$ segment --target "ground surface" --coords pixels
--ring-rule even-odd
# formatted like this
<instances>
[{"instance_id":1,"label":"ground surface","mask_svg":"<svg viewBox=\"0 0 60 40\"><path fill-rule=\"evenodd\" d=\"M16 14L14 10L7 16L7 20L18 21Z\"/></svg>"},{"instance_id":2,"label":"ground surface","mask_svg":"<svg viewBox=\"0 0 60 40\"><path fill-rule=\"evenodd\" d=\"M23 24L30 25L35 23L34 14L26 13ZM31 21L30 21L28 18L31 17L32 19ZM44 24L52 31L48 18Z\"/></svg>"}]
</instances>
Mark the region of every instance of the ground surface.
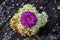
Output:
<instances>
[{"instance_id":1,"label":"ground surface","mask_svg":"<svg viewBox=\"0 0 60 40\"><path fill-rule=\"evenodd\" d=\"M59 15L60 11L60 9L59 11L56 7L60 5L59 2L59 0L55 1L57 0L45 0L47 1L41 0L43 1L39 0L10 0L12 1L8 0L3 1L5 2L1 2L0 7L0 40L60 40L60 23L59 25L60 21L59 18L60 20L60 13ZM44 11L46 11L49 16L49 19L53 20L49 23L47 23L45 27L40 29L39 33L34 37L28 38L30 37L23 37L21 36L17 33L13 32L11 28L10 29L9 21L19 7L21 7L25 4L27 4L27 3L31 4L35 6L39 12ZM43 6L43 9L40 9L41 6Z\"/></svg>"}]
</instances>

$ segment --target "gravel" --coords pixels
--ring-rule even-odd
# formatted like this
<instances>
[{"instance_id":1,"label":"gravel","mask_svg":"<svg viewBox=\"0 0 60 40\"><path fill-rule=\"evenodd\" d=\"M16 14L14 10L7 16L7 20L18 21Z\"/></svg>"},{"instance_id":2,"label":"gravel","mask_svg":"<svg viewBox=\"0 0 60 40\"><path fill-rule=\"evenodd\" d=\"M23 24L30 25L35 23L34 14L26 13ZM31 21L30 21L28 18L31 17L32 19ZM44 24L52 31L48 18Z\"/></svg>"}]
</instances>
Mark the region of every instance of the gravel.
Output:
<instances>
[{"instance_id":1,"label":"gravel","mask_svg":"<svg viewBox=\"0 0 60 40\"><path fill-rule=\"evenodd\" d=\"M59 15L60 11L56 9L56 4L57 6L58 0L56 3L56 0L54 1L52 0L48 1L50 0L43 1L45 0L40 1L38 0L34 1L36 0L5 0L5 1L1 3L0 8L0 40L60 40L60 23L59 18L60 20L60 13ZM50 22L52 23L47 23L44 28L41 28L39 32L38 32L36 36L30 38L28 37L23 37L19 35L21 34L16 33L13 31L12 30L10 27L9 21L19 7L21 7L25 4L28 3L29 3L35 6L39 12L44 11L46 11L49 16L49 19L53 20ZM39 9L40 6L43 6L43 9ZM43 3L42 4L42 2L43 2ZM38 6L38 4L39 4L39 5ZM59 5L59 4L58 3L58 5Z\"/></svg>"}]
</instances>

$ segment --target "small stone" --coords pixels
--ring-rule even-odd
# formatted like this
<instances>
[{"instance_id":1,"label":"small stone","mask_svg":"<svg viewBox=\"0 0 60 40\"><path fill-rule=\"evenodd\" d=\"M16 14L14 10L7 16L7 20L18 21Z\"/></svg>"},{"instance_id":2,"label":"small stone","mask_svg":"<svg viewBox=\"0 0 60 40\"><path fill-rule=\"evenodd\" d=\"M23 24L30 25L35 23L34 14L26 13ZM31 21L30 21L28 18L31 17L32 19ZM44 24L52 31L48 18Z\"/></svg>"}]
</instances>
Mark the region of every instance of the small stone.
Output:
<instances>
[{"instance_id":1,"label":"small stone","mask_svg":"<svg viewBox=\"0 0 60 40\"><path fill-rule=\"evenodd\" d=\"M57 9L60 10L60 6L57 6Z\"/></svg>"},{"instance_id":2,"label":"small stone","mask_svg":"<svg viewBox=\"0 0 60 40\"><path fill-rule=\"evenodd\" d=\"M41 9L43 9L43 6L38 7Z\"/></svg>"}]
</instances>

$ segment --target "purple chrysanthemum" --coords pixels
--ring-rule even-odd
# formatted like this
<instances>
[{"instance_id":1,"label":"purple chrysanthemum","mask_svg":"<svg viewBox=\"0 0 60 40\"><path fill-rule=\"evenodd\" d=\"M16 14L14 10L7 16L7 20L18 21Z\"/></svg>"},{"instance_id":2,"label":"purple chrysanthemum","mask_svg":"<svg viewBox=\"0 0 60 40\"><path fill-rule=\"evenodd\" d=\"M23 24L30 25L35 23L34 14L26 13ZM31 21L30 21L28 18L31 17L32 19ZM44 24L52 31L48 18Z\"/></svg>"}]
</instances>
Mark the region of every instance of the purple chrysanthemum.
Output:
<instances>
[{"instance_id":1,"label":"purple chrysanthemum","mask_svg":"<svg viewBox=\"0 0 60 40\"><path fill-rule=\"evenodd\" d=\"M24 11L26 12L23 12L21 16L20 21L23 26L27 28L31 28L33 26L37 23L37 19L35 14L34 16L34 13L29 11Z\"/></svg>"}]
</instances>

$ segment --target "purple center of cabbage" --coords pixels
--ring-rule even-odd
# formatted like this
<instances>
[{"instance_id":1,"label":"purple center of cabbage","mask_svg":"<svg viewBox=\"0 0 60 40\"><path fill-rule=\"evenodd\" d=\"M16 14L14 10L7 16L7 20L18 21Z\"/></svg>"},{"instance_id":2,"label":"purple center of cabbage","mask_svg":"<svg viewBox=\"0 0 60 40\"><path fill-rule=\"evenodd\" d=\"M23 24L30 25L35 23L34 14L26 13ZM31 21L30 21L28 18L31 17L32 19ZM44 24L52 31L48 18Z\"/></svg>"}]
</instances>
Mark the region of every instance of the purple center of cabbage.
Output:
<instances>
[{"instance_id":1,"label":"purple center of cabbage","mask_svg":"<svg viewBox=\"0 0 60 40\"><path fill-rule=\"evenodd\" d=\"M20 20L21 23L24 27L29 28L34 27L32 26L36 25L37 21L36 15L33 14L35 13L28 11L26 11L22 13Z\"/></svg>"}]
</instances>

